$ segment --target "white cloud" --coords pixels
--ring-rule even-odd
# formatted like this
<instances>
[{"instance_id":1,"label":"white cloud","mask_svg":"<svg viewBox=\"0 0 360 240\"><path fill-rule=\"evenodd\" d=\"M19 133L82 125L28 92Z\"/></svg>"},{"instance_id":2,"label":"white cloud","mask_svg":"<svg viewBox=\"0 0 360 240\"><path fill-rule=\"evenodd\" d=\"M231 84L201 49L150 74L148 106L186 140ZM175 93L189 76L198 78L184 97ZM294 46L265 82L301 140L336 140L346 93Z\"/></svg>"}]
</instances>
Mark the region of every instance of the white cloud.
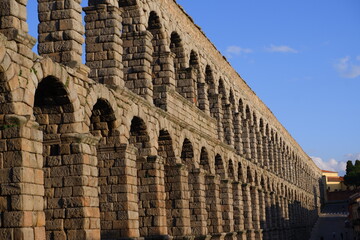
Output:
<instances>
[{"instance_id":1,"label":"white cloud","mask_svg":"<svg viewBox=\"0 0 360 240\"><path fill-rule=\"evenodd\" d=\"M288 46L284 45L277 46L272 44L271 43L270 47L266 47L265 50L269 52L273 52L290 53L298 53L298 51Z\"/></svg>"},{"instance_id":2,"label":"white cloud","mask_svg":"<svg viewBox=\"0 0 360 240\"><path fill-rule=\"evenodd\" d=\"M320 169L325 170L339 172L340 175L343 175L346 168L346 162L342 161L338 161L335 159L331 159L328 161L324 161L322 158L318 157L314 157L312 156L311 158Z\"/></svg>"},{"instance_id":3,"label":"white cloud","mask_svg":"<svg viewBox=\"0 0 360 240\"><path fill-rule=\"evenodd\" d=\"M345 159L346 161L351 160L351 161L360 160L360 153L356 153L352 154L354 153L350 153L345 155Z\"/></svg>"},{"instance_id":4,"label":"white cloud","mask_svg":"<svg viewBox=\"0 0 360 240\"><path fill-rule=\"evenodd\" d=\"M359 62L355 63L353 62L350 56L345 56L344 58L338 59L334 65L335 70L339 73L341 77L346 78L355 78L360 76L360 56L357 56L356 59Z\"/></svg>"},{"instance_id":5,"label":"white cloud","mask_svg":"<svg viewBox=\"0 0 360 240\"><path fill-rule=\"evenodd\" d=\"M231 46L227 47L226 52L227 53L231 55L239 55L243 54L252 53L253 51L252 49L246 48L242 48L238 46L232 45L234 46Z\"/></svg>"}]
</instances>

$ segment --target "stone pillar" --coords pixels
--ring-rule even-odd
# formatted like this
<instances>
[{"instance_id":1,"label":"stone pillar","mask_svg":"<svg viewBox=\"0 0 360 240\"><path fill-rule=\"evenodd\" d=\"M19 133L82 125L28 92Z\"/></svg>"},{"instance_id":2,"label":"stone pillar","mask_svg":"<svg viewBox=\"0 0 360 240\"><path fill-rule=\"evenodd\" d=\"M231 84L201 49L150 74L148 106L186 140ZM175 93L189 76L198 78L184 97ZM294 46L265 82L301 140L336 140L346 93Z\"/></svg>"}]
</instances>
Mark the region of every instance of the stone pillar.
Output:
<instances>
[{"instance_id":1,"label":"stone pillar","mask_svg":"<svg viewBox=\"0 0 360 240\"><path fill-rule=\"evenodd\" d=\"M259 131L257 131L256 133L257 153L257 157L259 165L259 166L264 167L263 146L262 139L263 141L262 133Z\"/></svg>"},{"instance_id":2,"label":"stone pillar","mask_svg":"<svg viewBox=\"0 0 360 240\"><path fill-rule=\"evenodd\" d=\"M234 219L233 198L233 191L231 181L230 183L228 179L223 179L222 178L220 187L221 207L223 223L223 232L227 233L231 233L234 232Z\"/></svg>"},{"instance_id":3,"label":"stone pillar","mask_svg":"<svg viewBox=\"0 0 360 240\"><path fill-rule=\"evenodd\" d=\"M259 199L259 207L260 225L260 230L261 228L263 232L266 228L267 230L266 221L266 209L265 194L263 190L264 189L259 189L258 193Z\"/></svg>"},{"instance_id":4,"label":"stone pillar","mask_svg":"<svg viewBox=\"0 0 360 240\"><path fill-rule=\"evenodd\" d=\"M86 37L86 64L91 70L89 77L93 79L97 82L114 86L124 86L122 57L123 51L122 45L123 43L121 38L122 22L121 11L118 6L114 6L110 4L93 4L95 5L84 8L86 15L85 17L86 27L85 33Z\"/></svg>"},{"instance_id":5,"label":"stone pillar","mask_svg":"<svg viewBox=\"0 0 360 240\"><path fill-rule=\"evenodd\" d=\"M280 195L276 195L276 203L277 207L278 221L279 237L281 240L285 240L286 239L285 234L284 220L285 220L284 214L283 197Z\"/></svg>"},{"instance_id":6,"label":"stone pillar","mask_svg":"<svg viewBox=\"0 0 360 240\"><path fill-rule=\"evenodd\" d=\"M113 224L113 230L118 230L118 236L112 236L115 237L121 237L125 238L127 237L131 238L135 237L139 237L139 220L138 209L137 192L133 191L119 191L118 197L119 206L122 206L118 211L119 218ZM136 159L137 149L133 145L121 144L120 149L119 170L122 169L121 175L123 176L119 183L120 189L137 189L137 178L136 174L137 170L136 165Z\"/></svg>"},{"instance_id":7,"label":"stone pillar","mask_svg":"<svg viewBox=\"0 0 360 240\"><path fill-rule=\"evenodd\" d=\"M286 233L286 239L291 239L290 226L289 209L289 202L287 198L284 198L284 206L283 204L285 215L285 221L284 225Z\"/></svg>"},{"instance_id":8,"label":"stone pillar","mask_svg":"<svg viewBox=\"0 0 360 240\"><path fill-rule=\"evenodd\" d=\"M251 156L252 162L257 163L258 163L257 146L256 129L256 123L253 124L255 125L250 126L250 139Z\"/></svg>"},{"instance_id":9,"label":"stone pillar","mask_svg":"<svg viewBox=\"0 0 360 240\"><path fill-rule=\"evenodd\" d=\"M143 199L139 199L143 202L143 205L147 205L146 215L149 221L148 230L148 236L158 236L158 237L167 235L166 217L165 202L165 197L164 174L164 168L163 161L160 156L147 156L147 162L142 169L144 170L145 176L142 176L144 181L141 185L142 187L147 184L148 189L148 193L144 194Z\"/></svg>"},{"instance_id":10,"label":"stone pillar","mask_svg":"<svg viewBox=\"0 0 360 240\"><path fill-rule=\"evenodd\" d=\"M264 197L265 203L265 215L266 222L263 236L264 240L269 240L271 239L273 226L272 219L272 210L271 212L272 207L271 196L270 192L265 192L265 199Z\"/></svg>"},{"instance_id":11,"label":"stone pillar","mask_svg":"<svg viewBox=\"0 0 360 240\"><path fill-rule=\"evenodd\" d=\"M259 194L258 190L256 186L252 186L250 187L251 201L252 215L253 227L255 234L255 239L258 240L262 240L262 233L260 223L260 213L259 198Z\"/></svg>"},{"instance_id":12,"label":"stone pillar","mask_svg":"<svg viewBox=\"0 0 360 240\"><path fill-rule=\"evenodd\" d=\"M84 42L84 28L82 22L82 7L80 6L81 0L58 0L54 2L53 0L38 0L39 19L40 23L38 29L39 34L38 43L38 51L41 56L47 56L54 60L54 61L72 66L76 66L82 64L82 45Z\"/></svg>"},{"instance_id":13,"label":"stone pillar","mask_svg":"<svg viewBox=\"0 0 360 240\"><path fill-rule=\"evenodd\" d=\"M45 231L44 194L43 149L42 144L43 136L36 123L30 122L25 117L16 115L6 115L0 121L0 174L1 178L0 185L1 190L0 197L0 239L39 240L46 240Z\"/></svg>"},{"instance_id":14,"label":"stone pillar","mask_svg":"<svg viewBox=\"0 0 360 240\"><path fill-rule=\"evenodd\" d=\"M188 175L186 167L182 164L178 164L174 166L166 166L165 173L167 177L166 188L166 200L167 222L168 230L169 234L175 237L187 236L191 236L190 218L188 189L187 182L188 184Z\"/></svg>"},{"instance_id":15,"label":"stone pillar","mask_svg":"<svg viewBox=\"0 0 360 240\"><path fill-rule=\"evenodd\" d=\"M242 121L243 129L242 134L243 152L245 158L247 159L251 159L251 154L250 137L249 124L247 119L243 119Z\"/></svg>"},{"instance_id":16,"label":"stone pillar","mask_svg":"<svg viewBox=\"0 0 360 240\"><path fill-rule=\"evenodd\" d=\"M28 35L27 12L26 6L27 4L27 0L2 0L0 3L0 32L4 34L9 40L13 40L21 36L22 37ZM35 45L35 39L31 38L31 40Z\"/></svg>"},{"instance_id":17,"label":"stone pillar","mask_svg":"<svg viewBox=\"0 0 360 240\"><path fill-rule=\"evenodd\" d=\"M234 130L232 121L233 121L232 117L231 108L230 109L231 105L227 102L227 98L226 101L226 102L222 104L223 118L224 137L224 141L229 145L233 145L234 141Z\"/></svg>"},{"instance_id":18,"label":"stone pillar","mask_svg":"<svg viewBox=\"0 0 360 240\"><path fill-rule=\"evenodd\" d=\"M283 197L281 196L277 196L277 200L276 200L278 205L279 219L279 227L280 239L285 240L286 238L285 233L286 235L284 222L285 218L284 214Z\"/></svg>"},{"instance_id":19,"label":"stone pillar","mask_svg":"<svg viewBox=\"0 0 360 240\"><path fill-rule=\"evenodd\" d=\"M178 75L178 79L176 89L176 91L182 95L182 96L193 104L195 104L197 100L196 91L197 93L197 84L198 70L190 67L190 68L179 70L177 71Z\"/></svg>"},{"instance_id":20,"label":"stone pillar","mask_svg":"<svg viewBox=\"0 0 360 240\"><path fill-rule=\"evenodd\" d=\"M208 216L208 230L210 235L214 235L219 234L223 232L223 230L222 226L223 226L220 197L220 189L219 191L220 182L219 177L214 175L208 175L204 178L206 178L206 187L207 185L206 194L206 201Z\"/></svg>"},{"instance_id":21,"label":"stone pillar","mask_svg":"<svg viewBox=\"0 0 360 240\"><path fill-rule=\"evenodd\" d=\"M262 146L263 152L263 163L264 169L269 170L270 170L270 164L269 151L269 147L268 138L265 136L263 136L262 139L262 144L263 148Z\"/></svg>"},{"instance_id":22,"label":"stone pillar","mask_svg":"<svg viewBox=\"0 0 360 240\"><path fill-rule=\"evenodd\" d=\"M157 54L157 59L153 61L157 63L153 63L152 71L153 93L153 99L154 105L166 111L167 109L167 95L169 90L175 90L175 81L173 61L175 53L170 52L164 52Z\"/></svg>"},{"instance_id":23,"label":"stone pillar","mask_svg":"<svg viewBox=\"0 0 360 240\"><path fill-rule=\"evenodd\" d=\"M283 168L284 166L285 175L285 179L288 181L290 181L289 176L290 176L289 173L289 165L290 161L288 153L285 148L284 157L284 164Z\"/></svg>"},{"instance_id":24,"label":"stone pillar","mask_svg":"<svg viewBox=\"0 0 360 240\"><path fill-rule=\"evenodd\" d=\"M300 225L299 223L300 219L301 216L300 215L299 203L296 199L294 202L294 224L293 226L295 239L297 240L299 239L298 236L300 232L299 233Z\"/></svg>"},{"instance_id":25,"label":"stone pillar","mask_svg":"<svg viewBox=\"0 0 360 240\"><path fill-rule=\"evenodd\" d=\"M293 222L294 218L293 211L293 203L291 199L290 199L288 203L289 220L289 239L294 239L293 232Z\"/></svg>"},{"instance_id":26,"label":"stone pillar","mask_svg":"<svg viewBox=\"0 0 360 240\"><path fill-rule=\"evenodd\" d=\"M279 234L279 230L278 224L279 218L275 193L273 191L270 196L271 200L271 219L272 227L271 236L271 240L278 240L280 239Z\"/></svg>"},{"instance_id":27,"label":"stone pillar","mask_svg":"<svg viewBox=\"0 0 360 240\"><path fill-rule=\"evenodd\" d=\"M281 142L280 144L279 153L279 172L280 176L284 179L286 179L285 162L284 148L283 144L285 143Z\"/></svg>"},{"instance_id":28,"label":"stone pillar","mask_svg":"<svg viewBox=\"0 0 360 240\"><path fill-rule=\"evenodd\" d=\"M198 90L198 105L199 109L200 109L209 115L210 115L210 110L209 101L207 97L207 93L208 89L207 88L207 84L202 82L198 82L197 86Z\"/></svg>"},{"instance_id":29,"label":"stone pillar","mask_svg":"<svg viewBox=\"0 0 360 240\"><path fill-rule=\"evenodd\" d=\"M269 166L269 170L274 173L275 165L274 151L274 147L273 140L270 138L268 142L268 150Z\"/></svg>"},{"instance_id":30,"label":"stone pillar","mask_svg":"<svg viewBox=\"0 0 360 240\"><path fill-rule=\"evenodd\" d=\"M223 124L222 120L223 116L222 110L220 106L221 106L221 95L217 94L213 94L209 97L211 98L210 103L210 110L211 116L213 116L217 121L217 125L218 139L221 141L223 141L224 137L224 131Z\"/></svg>"},{"instance_id":31,"label":"stone pillar","mask_svg":"<svg viewBox=\"0 0 360 240\"><path fill-rule=\"evenodd\" d=\"M68 133L61 136L60 155L62 166L47 168L44 175L48 179L46 184L50 184L54 187L46 190L55 190L54 192L46 191L47 202L46 217L46 226L47 234L51 234L63 236L66 234L67 239L72 240L81 239L100 239L100 215L99 204L98 181L98 175L96 149L99 139L89 134ZM47 161L56 160L51 157L47 157ZM62 184L59 180L63 180Z\"/></svg>"},{"instance_id":32,"label":"stone pillar","mask_svg":"<svg viewBox=\"0 0 360 240\"><path fill-rule=\"evenodd\" d=\"M206 210L205 191L205 176L201 169L194 169L191 173L192 180L191 184L193 188L191 194L192 200L189 207L191 212L190 214L190 218L193 218L191 222L193 223L194 227L192 227L192 235L197 236L206 236L208 232L207 225L207 221L208 215Z\"/></svg>"},{"instance_id":33,"label":"stone pillar","mask_svg":"<svg viewBox=\"0 0 360 240\"><path fill-rule=\"evenodd\" d=\"M250 189L250 185L246 184L243 184L242 187L243 202L244 210L244 224L246 232L246 239L249 240L255 240L255 235L253 227L253 222L252 211L253 213Z\"/></svg>"},{"instance_id":34,"label":"stone pillar","mask_svg":"<svg viewBox=\"0 0 360 240\"><path fill-rule=\"evenodd\" d=\"M277 174L279 173L279 148L276 142L274 142L273 145L273 159L274 169L274 173Z\"/></svg>"},{"instance_id":35,"label":"stone pillar","mask_svg":"<svg viewBox=\"0 0 360 240\"><path fill-rule=\"evenodd\" d=\"M128 168L126 164L128 159L135 159L136 148L132 153L127 145L118 143L118 137L107 137L106 139L102 139L97 147L98 165L98 169L99 175L98 179L99 185L99 201L100 209L101 231L101 239L118 239L124 236L123 227L126 228L128 219L124 210L133 211L128 200L127 193L123 190L127 188L126 183L129 177ZM131 182L129 182L129 186L131 186Z\"/></svg>"},{"instance_id":36,"label":"stone pillar","mask_svg":"<svg viewBox=\"0 0 360 240\"><path fill-rule=\"evenodd\" d=\"M237 234L237 240L245 240L246 238L245 230L244 225L243 203L242 191L241 184L240 182L234 182L232 183L233 195L233 203L234 215L234 230Z\"/></svg>"},{"instance_id":37,"label":"stone pillar","mask_svg":"<svg viewBox=\"0 0 360 240\"><path fill-rule=\"evenodd\" d=\"M151 33L147 31L143 31L139 32L131 32L122 34L124 54L123 57L124 72L125 86L132 91L146 99L150 102L153 102L153 90L151 70L152 60L152 53L153 51L151 42L153 37Z\"/></svg>"},{"instance_id":38,"label":"stone pillar","mask_svg":"<svg viewBox=\"0 0 360 240\"><path fill-rule=\"evenodd\" d=\"M139 211L139 229L141 237L152 237L163 238L167 233L166 221L165 200L164 177L164 167L160 156L148 156L146 159L142 158L137 158L136 162L137 166L137 183Z\"/></svg>"},{"instance_id":39,"label":"stone pillar","mask_svg":"<svg viewBox=\"0 0 360 240\"><path fill-rule=\"evenodd\" d=\"M242 155L243 151L242 147L241 130L240 121L241 123L241 117L239 112L234 112L233 115L234 134L234 148L235 148L238 155Z\"/></svg>"}]
</instances>

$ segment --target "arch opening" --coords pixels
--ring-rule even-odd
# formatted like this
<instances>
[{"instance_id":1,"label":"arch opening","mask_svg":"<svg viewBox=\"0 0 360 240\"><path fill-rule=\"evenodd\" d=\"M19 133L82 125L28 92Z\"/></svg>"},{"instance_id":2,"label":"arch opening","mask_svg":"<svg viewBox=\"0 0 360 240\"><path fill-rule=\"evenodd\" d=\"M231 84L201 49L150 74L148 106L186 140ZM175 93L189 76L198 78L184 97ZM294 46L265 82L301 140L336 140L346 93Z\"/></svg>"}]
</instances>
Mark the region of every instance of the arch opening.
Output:
<instances>
[{"instance_id":1,"label":"arch opening","mask_svg":"<svg viewBox=\"0 0 360 240\"><path fill-rule=\"evenodd\" d=\"M74 206L67 205L72 201L72 195L70 194L73 190L72 186L64 185L66 179L72 176L71 171L72 165L66 163L66 159L67 155L71 154L70 149L70 143L62 142L61 135L66 132L72 132L73 129L63 122L71 123L75 121L73 113L74 109L64 85L57 79L53 77L47 77L40 82L35 93L33 113L36 121L39 125L39 130L43 132L43 156L44 186L45 194L44 198L45 228L46 234L51 239L58 234L66 234L66 232L71 226L64 226L65 219L60 215L55 213L70 209ZM59 227L54 228L55 224Z\"/></svg>"},{"instance_id":2,"label":"arch opening","mask_svg":"<svg viewBox=\"0 0 360 240\"><path fill-rule=\"evenodd\" d=\"M124 163L121 159L123 159L124 149L121 148L120 143L119 134L115 127L116 118L113 110L108 101L104 99L98 99L96 103L93 107L90 119L90 125L89 129L91 134L101 138L97 146L98 172L99 201L100 219L100 231L101 239L108 240L121 237L121 231L118 227L119 223L125 221L119 217L119 205L121 205L122 193L117 193L116 189L124 187L123 180L121 180L125 177L123 173Z\"/></svg>"}]
</instances>

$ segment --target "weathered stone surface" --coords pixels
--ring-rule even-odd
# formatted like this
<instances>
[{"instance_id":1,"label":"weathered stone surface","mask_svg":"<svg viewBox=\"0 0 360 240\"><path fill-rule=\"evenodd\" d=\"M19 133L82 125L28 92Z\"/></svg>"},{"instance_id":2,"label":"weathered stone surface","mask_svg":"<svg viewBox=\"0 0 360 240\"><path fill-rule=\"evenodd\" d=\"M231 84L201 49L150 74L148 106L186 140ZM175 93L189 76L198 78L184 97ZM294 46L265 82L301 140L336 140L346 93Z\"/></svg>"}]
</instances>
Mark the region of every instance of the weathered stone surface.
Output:
<instances>
[{"instance_id":1,"label":"weathered stone surface","mask_svg":"<svg viewBox=\"0 0 360 240\"><path fill-rule=\"evenodd\" d=\"M139 1L117 1L113 0L89 1L90 6L85 8L86 66L81 64L84 26L82 26L80 0L39 0L39 57L31 51L35 39L27 34L26 13L26 0L3 0L0 5L0 37L0 239L18 240L75 239L174 239L277 239L295 240L297 236L307 237L317 217L320 201L319 183L320 171L268 109L224 59L198 28L173 0Z\"/></svg>"}]
</instances>

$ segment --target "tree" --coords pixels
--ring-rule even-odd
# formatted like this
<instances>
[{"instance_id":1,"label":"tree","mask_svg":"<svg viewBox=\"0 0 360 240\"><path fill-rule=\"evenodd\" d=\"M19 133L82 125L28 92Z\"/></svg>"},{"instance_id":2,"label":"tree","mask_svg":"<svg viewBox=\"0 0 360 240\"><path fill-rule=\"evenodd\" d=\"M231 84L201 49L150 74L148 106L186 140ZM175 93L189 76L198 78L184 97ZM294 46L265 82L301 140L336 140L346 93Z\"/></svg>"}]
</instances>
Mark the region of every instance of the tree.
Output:
<instances>
[{"instance_id":1,"label":"tree","mask_svg":"<svg viewBox=\"0 0 360 240\"><path fill-rule=\"evenodd\" d=\"M344 177L344 181L347 186L353 186L356 188L360 187L360 160L356 160L355 163L355 165L353 165L352 161L348 160L346 166L346 174Z\"/></svg>"},{"instance_id":2,"label":"tree","mask_svg":"<svg viewBox=\"0 0 360 240\"><path fill-rule=\"evenodd\" d=\"M348 174L353 170L355 166L353 164L351 160L349 160L348 162L347 160L346 167L346 174Z\"/></svg>"}]
</instances>

